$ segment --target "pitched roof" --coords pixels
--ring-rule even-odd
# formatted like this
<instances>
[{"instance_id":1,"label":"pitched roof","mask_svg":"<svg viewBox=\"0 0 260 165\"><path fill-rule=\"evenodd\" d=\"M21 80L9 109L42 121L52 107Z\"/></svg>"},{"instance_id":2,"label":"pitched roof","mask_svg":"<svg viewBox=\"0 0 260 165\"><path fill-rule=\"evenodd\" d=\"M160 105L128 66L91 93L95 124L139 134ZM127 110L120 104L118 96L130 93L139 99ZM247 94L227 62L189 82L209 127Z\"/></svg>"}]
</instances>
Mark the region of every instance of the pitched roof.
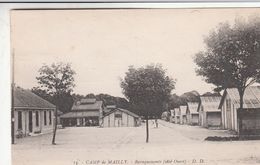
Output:
<instances>
[{"instance_id":1,"label":"pitched roof","mask_svg":"<svg viewBox=\"0 0 260 165\"><path fill-rule=\"evenodd\" d=\"M94 98L84 98L86 99L81 99L80 102L80 104L92 104L96 102L96 99Z\"/></svg>"},{"instance_id":2,"label":"pitched roof","mask_svg":"<svg viewBox=\"0 0 260 165\"><path fill-rule=\"evenodd\" d=\"M75 110L98 110L102 108L103 104L103 102L101 101L95 101L94 103L90 103L84 104L86 103L81 104L83 103L78 104L74 104L72 107L72 111Z\"/></svg>"},{"instance_id":3,"label":"pitched roof","mask_svg":"<svg viewBox=\"0 0 260 165\"><path fill-rule=\"evenodd\" d=\"M128 114L128 115L138 118L140 117L136 114L130 111L129 111L125 109L117 108L104 115L104 117L110 115L111 113L115 113L114 112L119 110L120 111Z\"/></svg>"},{"instance_id":4,"label":"pitched roof","mask_svg":"<svg viewBox=\"0 0 260 165\"><path fill-rule=\"evenodd\" d=\"M13 94L13 104L15 108L28 108L45 109L55 109L56 106L52 104L46 100L33 93L29 90L26 90L19 87L14 87Z\"/></svg>"},{"instance_id":5,"label":"pitched roof","mask_svg":"<svg viewBox=\"0 0 260 165\"><path fill-rule=\"evenodd\" d=\"M244 93L243 100L244 102L243 107L246 108L250 109L253 108L260 108L260 86L250 86L248 87L247 87ZM229 88L225 90L223 96L219 105L219 108L221 108L227 95L228 94L233 104L237 104L239 107L240 101L240 99L239 94L236 88Z\"/></svg>"},{"instance_id":6,"label":"pitched roof","mask_svg":"<svg viewBox=\"0 0 260 165\"><path fill-rule=\"evenodd\" d=\"M106 108L109 109L115 109L116 107L116 105L107 105Z\"/></svg>"},{"instance_id":7,"label":"pitched roof","mask_svg":"<svg viewBox=\"0 0 260 165\"><path fill-rule=\"evenodd\" d=\"M61 118L70 118L85 117L99 117L100 113L97 111L76 111L72 112L69 112L64 114L59 117Z\"/></svg>"},{"instance_id":8,"label":"pitched roof","mask_svg":"<svg viewBox=\"0 0 260 165\"><path fill-rule=\"evenodd\" d=\"M190 102L186 103L188 104L188 110L189 110L191 114L197 114L198 112L197 111L199 104L198 102Z\"/></svg>"},{"instance_id":9,"label":"pitched roof","mask_svg":"<svg viewBox=\"0 0 260 165\"><path fill-rule=\"evenodd\" d=\"M203 106L203 110L207 112L214 112L221 111L218 108L221 98L222 97L216 96L201 96L200 99L201 99L201 103L200 106Z\"/></svg>"}]
</instances>

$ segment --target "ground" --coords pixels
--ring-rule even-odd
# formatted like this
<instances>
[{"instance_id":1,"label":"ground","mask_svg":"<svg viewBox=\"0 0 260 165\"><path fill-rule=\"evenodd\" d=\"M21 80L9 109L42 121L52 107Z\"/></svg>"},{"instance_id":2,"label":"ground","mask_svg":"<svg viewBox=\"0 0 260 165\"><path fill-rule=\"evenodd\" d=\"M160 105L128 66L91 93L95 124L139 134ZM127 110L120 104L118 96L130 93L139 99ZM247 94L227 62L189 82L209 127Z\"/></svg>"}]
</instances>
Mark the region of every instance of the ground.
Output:
<instances>
[{"instance_id":1,"label":"ground","mask_svg":"<svg viewBox=\"0 0 260 165\"><path fill-rule=\"evenodd\" d=\"M58 130L56 139L57 145L51 145L52 134L48 134L25 138L16 140L16 144L12 145L12 155L13 165L78 165L101 164L103 163L108 164L130 164L142 165L167 164L202 164L206 165L225 164L260 164L260 140L251 141L217 142L203 141L208 136L231 136L230 133L224 130L210 130L197 126L179 125L163 121L159 121L159 128L155 128L154 124L150 122L150 136L149 143L145 143L146 134L145 133L145 124L139 127L109 128L85 127L73 127Z\"/></svg>"}]
</instances>

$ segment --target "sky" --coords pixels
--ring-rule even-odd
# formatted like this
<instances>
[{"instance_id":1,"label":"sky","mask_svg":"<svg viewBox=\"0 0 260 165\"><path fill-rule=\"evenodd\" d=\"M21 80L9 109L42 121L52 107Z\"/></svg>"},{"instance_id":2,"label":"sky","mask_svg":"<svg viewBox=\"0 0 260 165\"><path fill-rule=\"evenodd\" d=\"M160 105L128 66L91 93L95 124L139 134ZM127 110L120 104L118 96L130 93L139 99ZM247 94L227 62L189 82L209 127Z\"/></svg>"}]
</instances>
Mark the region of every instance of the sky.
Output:
<instances>
[{"instance_id":1,"label":"sky","mask_svg":"<svg viewBox=\"0 0 260 165\"><path fill-rule=\"evenodd\" d=\"M203 39L208 35L210 31L217 27L219 23L228 21L232 24L235 18L242 17L246 18L251 15L260 13L259 9L214 9L134 9L62 10L13 10L11 13L11 42L13 55L14 71L14 81L17 85L27 89L37 86L36 76L39 75L38 70L44 63L49 65L55 62L71 63L72 68L76 72L74 93L85 95L89 93L97 94L102 93L123 97L122 90L120 86L120 78L124 78L125 73L130 65L137 67L160 63L167 71L167 75L176 80L175 89L171 92L179 95L189 91L196 90L201 94L212 91L214 86L205 82L202 77L196 75L195 70L196 66L193 60L195 54L205 49L205 45Z\"/></svg>"}]
</instances>

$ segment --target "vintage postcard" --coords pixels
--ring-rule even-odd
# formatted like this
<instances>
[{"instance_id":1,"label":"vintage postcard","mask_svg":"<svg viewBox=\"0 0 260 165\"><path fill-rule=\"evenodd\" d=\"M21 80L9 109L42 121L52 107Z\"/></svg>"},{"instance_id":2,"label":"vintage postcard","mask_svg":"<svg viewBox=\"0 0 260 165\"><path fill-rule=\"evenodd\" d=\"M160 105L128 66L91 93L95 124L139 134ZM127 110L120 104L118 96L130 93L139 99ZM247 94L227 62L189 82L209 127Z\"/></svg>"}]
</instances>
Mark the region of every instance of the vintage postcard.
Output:
<instances>
[{"instance_id":1,"label":"vintage postcard","mask_svg":"<svg viewBox=\"0 0 260 165\"><path fill-rule=\"evenodd\" d=\"M149 8L135 9L126 8L110 9L100 8L58 9L15 9L10 11L11 31L11 54L13 63L12 100L12 143L11 147L12 157L12 165L187 165L260 164L260 8L188 8L176 9L172 8L162 9Z\"/></svg>"}]
</instances>

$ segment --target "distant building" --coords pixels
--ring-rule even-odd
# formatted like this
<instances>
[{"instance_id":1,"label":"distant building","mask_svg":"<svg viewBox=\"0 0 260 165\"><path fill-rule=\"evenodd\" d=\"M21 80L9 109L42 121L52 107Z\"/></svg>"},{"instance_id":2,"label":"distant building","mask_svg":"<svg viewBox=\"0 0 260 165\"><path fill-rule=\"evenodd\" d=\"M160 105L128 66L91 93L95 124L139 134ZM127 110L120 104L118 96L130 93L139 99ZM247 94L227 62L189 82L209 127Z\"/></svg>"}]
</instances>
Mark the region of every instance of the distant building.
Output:
<instances>
[{"instance_id":1,"label":"distant building","mask_svg":"<svg viewBox=\"0 0 260 165\"><path fill-rule=\"evenodd\" d=\"M117 106L115 105L106 105L104 109L103 110L103 115L104 115L117 108Z\"/></svg>"},{"instance_id":2,"label":"distant building","mask_svg":"<svg viewBox=\"0 0 260 165\"><path fill-rule=\"evenodd\" d=\"M174 108L175 118L175 122L176 124L180 124L180 119L181 113L180 108Z\"/></svg>"},{"instance_id":3,"label":"distant building","mask_svg":"<svg viewBox=\"0 0 260 165\"><path fill-rule=\"evenodd\" d=\"M164 111L161 116L161 119L167 121L169 121L170 117L170 113L168 111Z\"/></svg>"},{"instance_id":4,"label":"distant building","mask_svg":"<svg viewBox=\"0 0 260 165\"><path fill-rule=\"evenodd\" d=\"M203 126L204 127L220 127L221 125L221 112L218 108L220 101L221 97L219 96L200 96L201 102L201 103L199 106L199 125Z\"/></svg>"},{"instance_id":5,"label":"distant building","mask_svg":"<svg viewBox=\"0 0 260 165\"><path fill-rule=\"evenodd\" d=\"M187 114L187 120L188 124L193 125L198 125L199 123L199 116L198 109L199 103L197 102L188 102L187 105L188 103Z\"/></svg>"},{"instance_id":6,"label":"distant building","mask_svg":"<svg viewBox=\"0 0 260 165\"><path fill-rule=\"evenodd\" d=\"M180 106L180 113L181 111L180 118L180 124L187 124L187 115L186 114L187 108L186 104L185 106Z\"/></svg>"},{"instance_id":7,"label":"distant building","mask_svg":"<svg viewBox=\"0 0 260 165\"><path fill-rule=\"evenodd\" d=\"M54 112L56 107L54 105L33 93L29 90L26 90L19 87L14 87L13 92L13 101L14 121L14 133L16 137L22 137L34 134L50 132L53 130L54 120Z\"/></svg>"},{"instance_id":8,"label":"distant building","mask_svg":"<svg viewBox=\"0 0 260 165\"><path fill-rule=\"evenodd\" d=\"M104 106L102 101L98 101L95 99L82 99L79 101L75 102L73 106L72 107L71 112L66 113L60 116L62 125L66 127L67 126L100 126L102 119Z\"/></svg>"},{"instance_id":9,"label":"distant building","mask_svg":"<svg viewBox=\"0 0 260 165\"><path fill-rule=\"evenodd\" d=\"M125 109L117 108L115 109L114 109L105 115L102 120L102 126L105 127L135 127L140 125L141 123L141 118L137 115Z\"/></svg>"},{"instance_id":10,"label":"distant building","mask_svg":"<svg viewBox=\"0 0 260 165\"><path fill-rule=\"evenodd\" d=\"M171 109L170 112L170 122L174 123L175 121L175 114L174 109Z\"/></svg>"},{"instance_id":11,"label":"distant building","mask_svg":"<svg viewBox=\"0 0 260 165\"><path fill-rule=\"evenodd\" d=\"M248 87L247 87L244 93L243 102L244 102L243 107L245 107L241 110L239 110L240 104L240 99L239 94L236 88L230 88L225 90L222 97L219 107L221 109L222 113L222 128L232 130L236 132L242 131L239 133L248 135L253 134L260 134L260 86L250 86ZM242 128L239 128L239 118L243 119L242 120Z\"/></svg>"}]
</instances>

